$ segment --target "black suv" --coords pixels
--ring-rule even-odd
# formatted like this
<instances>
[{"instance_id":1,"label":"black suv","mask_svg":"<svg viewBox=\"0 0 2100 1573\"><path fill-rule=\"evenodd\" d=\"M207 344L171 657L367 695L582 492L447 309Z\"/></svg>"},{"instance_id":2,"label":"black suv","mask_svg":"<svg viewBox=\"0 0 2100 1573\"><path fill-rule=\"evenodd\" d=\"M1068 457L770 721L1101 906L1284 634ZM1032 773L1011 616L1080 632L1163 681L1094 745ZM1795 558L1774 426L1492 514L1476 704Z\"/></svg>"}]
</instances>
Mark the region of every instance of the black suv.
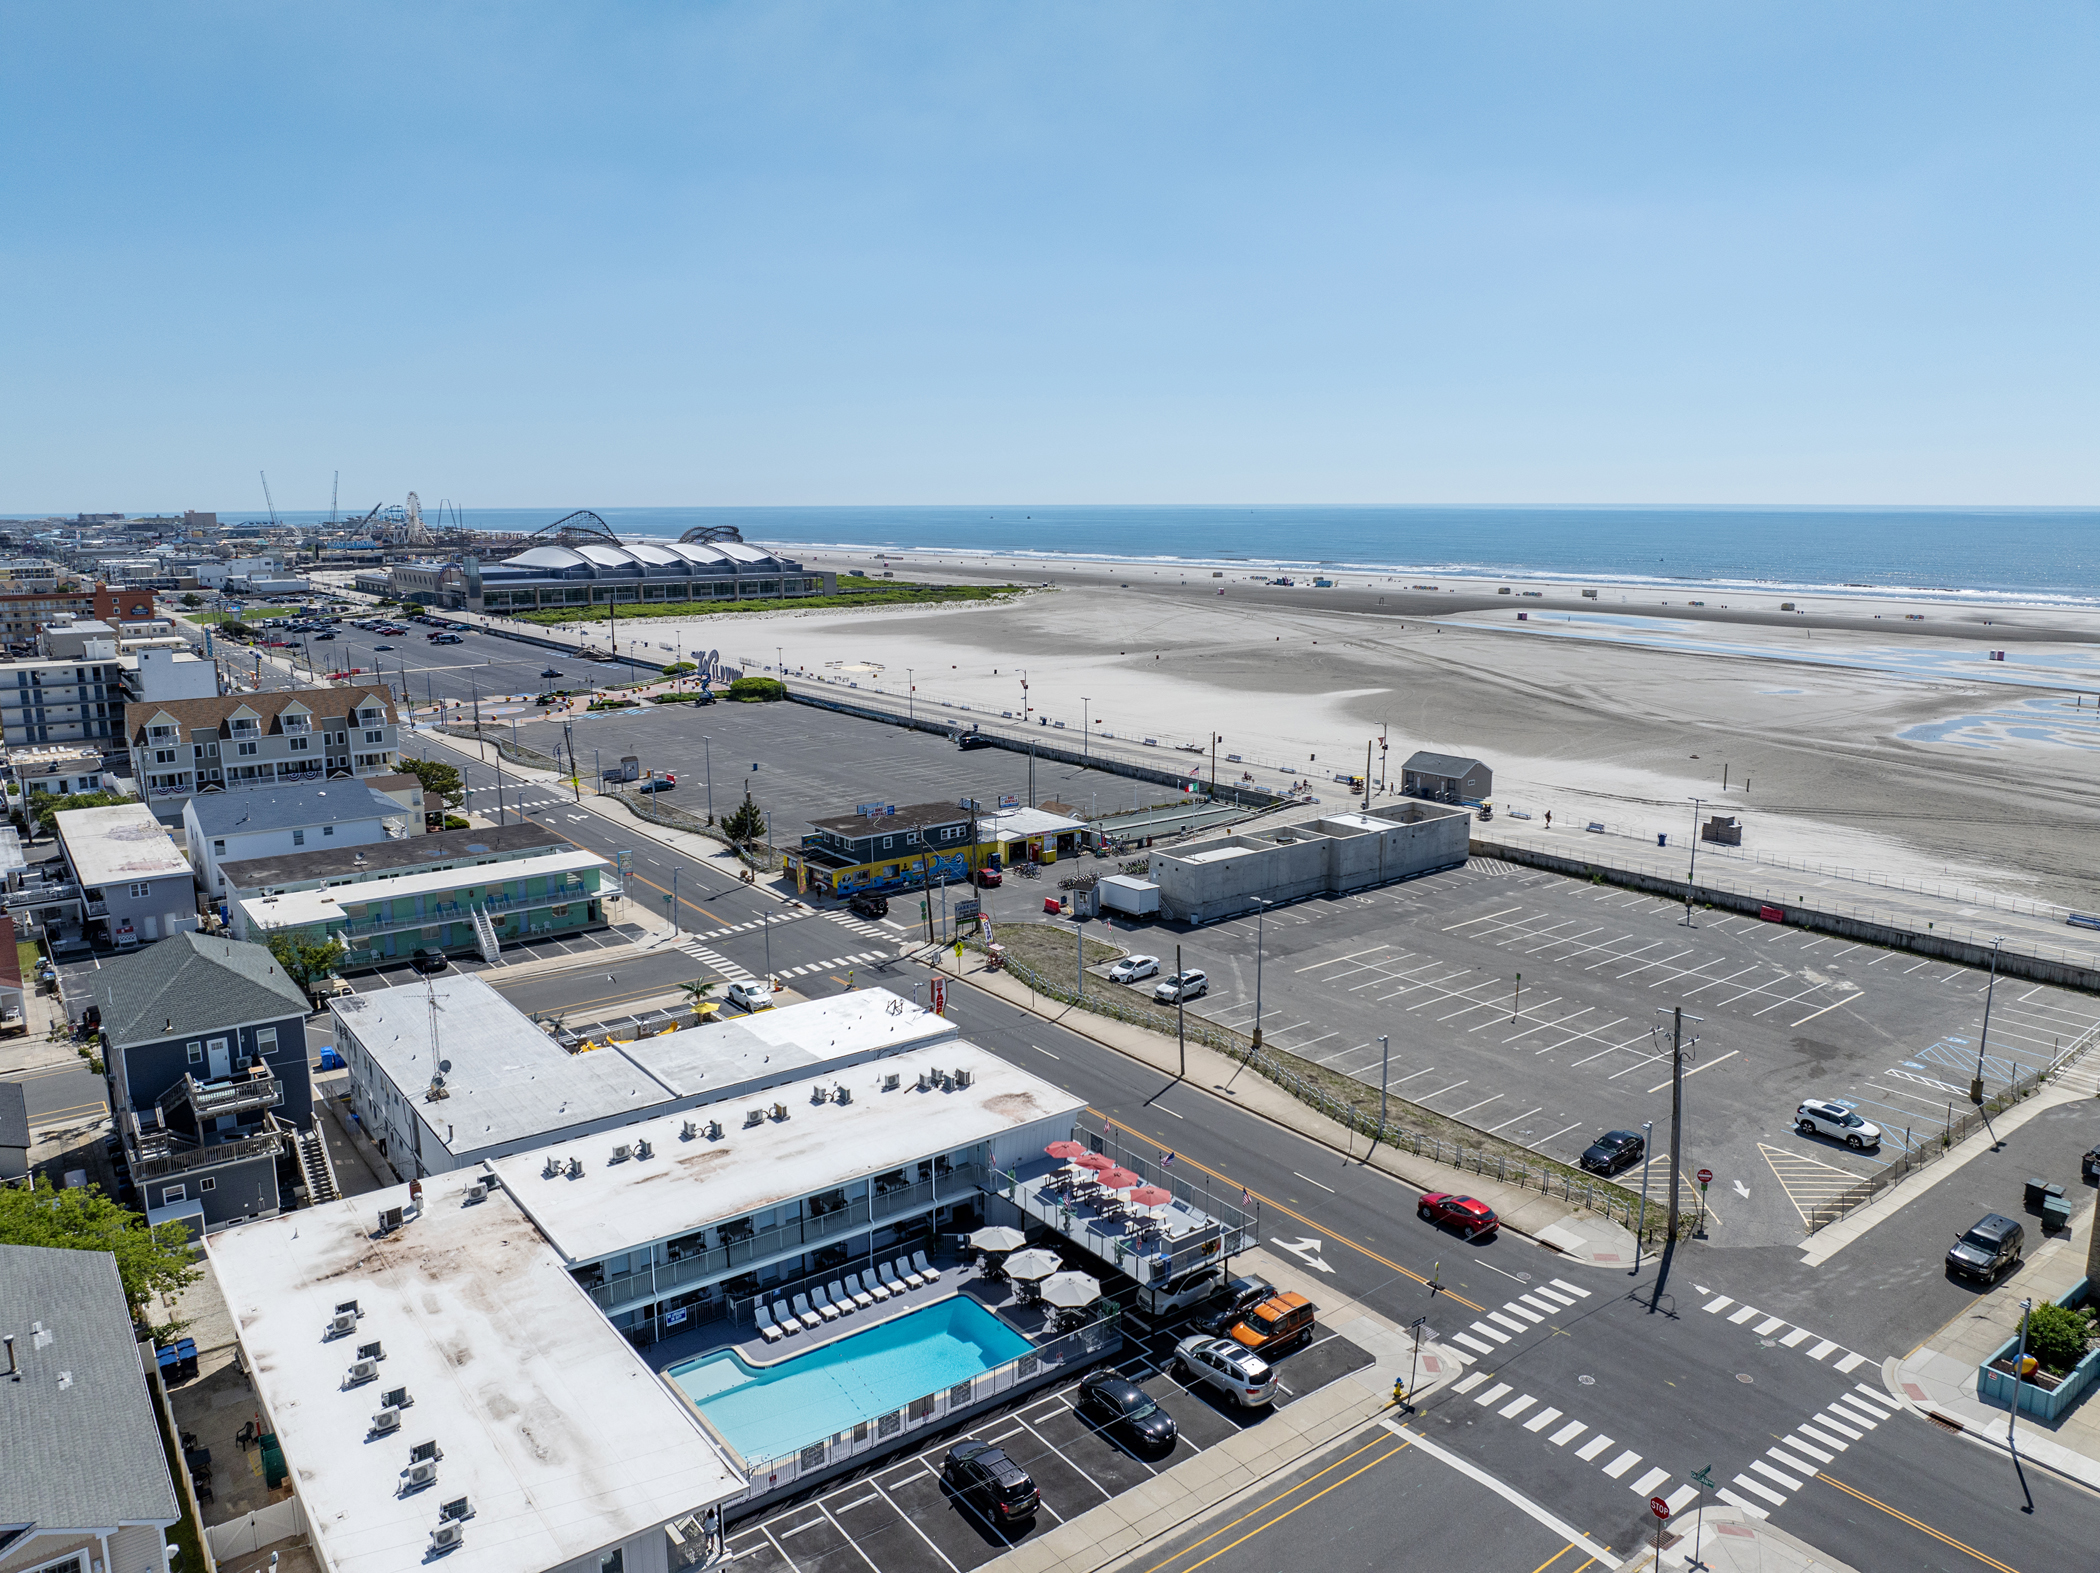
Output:
<instances>
[{"instance_id":1,"label":"black suv","mask_svg":"<svg viewBox=\"0 0 2100 1573\"><path fill-rule=\"evenodd\" d=\"M1273 1285L1257 1275L1231 1279L1217 1297L1204 1307L1194 1319L1194 1326L1212 1337L1224 1337L1245 1312L1275 1297L1278 1292Z\"/></svg>"},{"instance_id":2,"label":"black suv","mask_svg":"<svg viewBox=\"0 0 2100 1573\"><path fill-rule=\"evenodd\" d=\"M2020 1264L2024 1243L2024 1229L2020 1222L2002 1215L1988 1214L1958 1239L1946 1256L1946 1265L1951 1274L1994 1283Z\"/></svg>"},{"instance_id":3,"label":"black suv","mask_svg":"<svg viewBox=\"0 0 2100 1573\"><path fill-rule=\"evenodd\" d=\"M850 911L863 918L878 919L886 917L889 909L887 899L881 895L866 893L856 893L849 898L848 905Z\"/></svg>"},{"instance_id":4,"label":"black suv","mask_svg":"<svg viewBox=\"0 0 2100 1573\"><path fill-rule=\"evenodd\" d=\"M1030 1474L1000 1449L983 1441L967 1440L951 1448L943 1468L943 1478L959 1497L989 1516L996 1523L1013 1523L1032 1518L1039 1504L1039 1492Z\"/></svg>"},{"instance_id":5,"label":"black suv","mask_svg":"<svg viewBox=\"0 0 2100 1573\"><path fill-rule=\"evenodd\" d=\"M1580 1168L1590 1172L1607 1176L1615 1174L1642 1160L1645 1152L1644 1138L1639 1132L1627 1130L1608 1131L1584 1151L1579 1160Z\"/></svg>"}]
</instances>

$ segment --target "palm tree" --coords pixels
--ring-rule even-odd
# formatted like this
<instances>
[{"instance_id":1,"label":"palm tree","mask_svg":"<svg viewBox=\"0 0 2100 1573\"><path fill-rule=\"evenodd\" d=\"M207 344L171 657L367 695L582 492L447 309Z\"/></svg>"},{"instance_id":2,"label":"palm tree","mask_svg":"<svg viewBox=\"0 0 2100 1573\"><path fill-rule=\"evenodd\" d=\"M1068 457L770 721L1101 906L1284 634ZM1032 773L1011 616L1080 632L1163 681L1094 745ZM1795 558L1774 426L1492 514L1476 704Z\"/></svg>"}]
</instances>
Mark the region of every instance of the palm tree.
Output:
<instances>
[{"instance_id":1,"label":"palm tree","mask_svg":"<svg viewBox=\"0 0 2100 1573\"><path fill-rule=\"evenodd\" d=\"M703 1006L719 985L719 980L694 980L678 985L679 989L687 995L690 1007L696 1016L700 1015Z\"/></svg>"}]
</instances>

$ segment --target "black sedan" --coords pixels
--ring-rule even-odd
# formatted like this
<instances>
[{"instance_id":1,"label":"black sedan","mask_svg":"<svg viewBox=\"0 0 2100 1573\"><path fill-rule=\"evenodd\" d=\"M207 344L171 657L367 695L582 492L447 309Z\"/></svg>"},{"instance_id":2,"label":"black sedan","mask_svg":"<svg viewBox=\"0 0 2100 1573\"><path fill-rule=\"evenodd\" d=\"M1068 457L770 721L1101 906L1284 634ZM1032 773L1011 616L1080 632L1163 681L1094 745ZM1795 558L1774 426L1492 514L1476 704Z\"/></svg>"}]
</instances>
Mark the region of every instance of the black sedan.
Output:
<instances>
[{"instance_id":1,"label":"black sedan","mask_svg":"<svg viewBox=\"0 0 2100 1573\"><path fill-rule=\"evenodd\" d=\"M1641 1161L1645 1154L1645 1140L1640 1132L1626 1130L1608 1131L1588 1147L1579 1159L1579 1166L1589 1172L1607 1176L1616 1174Z\"/></svg>"},{"instance_id":2,"label":"black sedan","mask_svg":"<svg viewBox=\"0 0 2100 1573\"><path fill-rule=\"evenodd\" d=\"M563 677L563 672L550 666L539 674L542 679L553 679Z\"/></svg>"},{"instance_id":3,"label":"black sedan","mask_svg":"<svg viewBox=\"0 0 2100 1573\"><path fill-rule=\"evenodd\" d=\"M1077 1389L1076 1406L1080 1415L1105 1429L1118 1429L1129 1442L1151 1449L1171 1448L1178 1433L1177 1423L1141 1387L1111 1372L1096 1370L1082 1379Z\"/></svg>"}]
</instances>

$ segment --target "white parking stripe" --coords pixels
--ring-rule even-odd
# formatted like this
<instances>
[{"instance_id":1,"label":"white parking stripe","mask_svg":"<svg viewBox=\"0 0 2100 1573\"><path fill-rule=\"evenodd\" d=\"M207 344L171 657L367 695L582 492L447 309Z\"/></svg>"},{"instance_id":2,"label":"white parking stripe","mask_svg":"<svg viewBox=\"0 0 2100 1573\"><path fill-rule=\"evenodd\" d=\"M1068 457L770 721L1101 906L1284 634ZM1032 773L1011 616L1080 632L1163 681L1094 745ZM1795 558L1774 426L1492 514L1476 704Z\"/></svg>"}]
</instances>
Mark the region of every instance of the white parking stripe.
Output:
<instances>
[{"instance_id":1,"label":"white parking stripe","mask_svg":"<svg viewBox=\"0 0 2100 1573\"><path fill-rule=\"evenodd\" d=\"M1901 1406L1886 1393L1863 1384L1855 1384L1855 1392L1867 1399L1873 1404L1885 1406L1889 1413L1895 1413Z\"/></svg>"},{"instance_id":2,"label":"white parking stripe","mask_svg":"<svg viewBox=\"0 0 2100 1573\"><path fill-rule=\"evenodd\" d=\"M1664 1499L1673 1518L1680 1514L1684 1508L1699 1496L1698 1489L1689 1485L1684 1485Z\"/></svg>"},{"instance_id":3,"label":"white parking stripe","mask_svg":"<svg viewBox=\"0 0 2100 1573\"><path fill-rule=\"evenodd\" d=\"M1785 1445L1799 1453L1807 1454L1815 1458L1818 1463L1830 1463L1835 1461L1835 1455L1805 1442L1797 1435L1786 1438Z\"/></svg>"},{"instance_id":4,"label":"white parking stripe","mask_svg":"<svg viewBox=\"0 0 2100 1573\"><path fill-rule=\"evenodd\" d=\"M1793 1348L1813 1336L1808 1330L1797 1327L1783 1338L1779 1340L1782 1347Z\"/></svg>"},{"instance_id":5,"label":"white parking stripe","mask_svg":"<svg viewBox=\"0 0 2100 1573\"><path fill-rule=\"evenodd\" d=\"M1740 1325L1755 1316L1761 1314L1756 1308L1745 1305L1727 1319L1730 1323Z\"/></svg>"},{"instance_id":6,"label":"white parking stripe","mask_svg":"<svg viewBox=\"0 0 2100 1573\"><path fill-rule=\"evenodd\" d=\"M1453 1335L1453 1342L1462 1344L1480 1354L1491 1355L1496 1352L1493 1346L1476 1339L1465 1333L1458 1333Z\"/></svg>"},{"instance_id":7,"label":"white parking stripe","mask_svg":"<svg viewBox=\"0 0 2100 1573\"><path fill-rule=\"evenodd\" d=\"M1463 1394L1487 1379L1487 1372L1475 1372L1465 1378L1455 1385L1455 1391Z\"/></svg>"},{"instance_id":8,"label":"white parking stripe","mask_svg":"<svg viewBox=\"0 0 2100 1573\"><path fill-rule=\"evenodd\" d=\"M1529 1330L1525 1323L1499 1312L1487 1312L1488 1319L1514 1332L1523 1333Z\"/></svg>"},{"instance_id":9,"label":"white parking stripe","mask_svg":"<svg viewBox=\"0 0 2100 1573\"><path fill-rule=\"evenodd\" d=\"M1778 1328L1786 1325L1785 1319L1776 1317L1770 1317L1753 1329L1754 1334L1760 1338L1769 1336Z\"/></svg>"},{"instance_id":10,"label":"white parking stripe","mask_svg":"<svg viewBox=\"0 0 2100 1573\"><path fill-rule=\"evenodd\" d=\"M1716 1313L1735 1303L1731 1297L1721 1296L1706 1304L1703 1308L1707 1313Z\"/></svg>"},{"instance_id":11,"label":"white parking stripe","mask_svg":"<svg viewBox=\"0 0 2100 1573\"><path fill-rule=\"evenodd\" d=\"M1543 1316L1527 1308L1517 1301L1505 1302L1503 1310L1520 1318L1529 1325L1537 1325L1543 1322Z\"/></svg>"},{"instance_id":12,"label":"white parking stripe","mask_svg":"<svg viewBox=\"0 0 2100 1573\"><path fill-rule=\"evenodd\" d=\"M1868 1357L1855 1353L1849 1355L1843 1360L1836 1363L1835 1369L1844 1374L1848 1374L1864 1361Z\"/></svg>"},{"instance_id":13,"label":"white parking stripe","mask_svg":"<svg viewBox=\"0 0 2100 1573\"><path fill-rule=\"evenodd\" d=\"M1834 1342L1825 1339L1806 1351L1809 1358L1817 1360L1823 1359L1838 1347Z\"/></svg>"},{"instance_id":14,"label":"white parking stripe","mask_svg":"<svg viewBox=\"0 0 2100 1573\"><path fill-rule=\"evenodd\" d=\"M1505 1344L1510 1341L1508 1336L1499 1330L1484 1323L1477 1321L1470 1326L1473 1331L1493 1340L1499 1344Z\"/></svg>"}]
</instances>

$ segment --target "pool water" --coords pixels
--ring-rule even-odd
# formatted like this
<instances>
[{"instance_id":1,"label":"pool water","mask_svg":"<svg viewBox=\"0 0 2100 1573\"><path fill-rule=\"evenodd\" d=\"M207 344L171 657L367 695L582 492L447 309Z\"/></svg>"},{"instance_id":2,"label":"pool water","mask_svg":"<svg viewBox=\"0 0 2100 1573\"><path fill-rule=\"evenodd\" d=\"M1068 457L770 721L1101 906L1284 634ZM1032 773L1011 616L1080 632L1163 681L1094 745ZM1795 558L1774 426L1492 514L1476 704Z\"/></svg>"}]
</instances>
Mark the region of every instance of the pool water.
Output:
<instances>
[{"instance_id":1,"label":"pool water","mask_svg":"<svg viewBox=\"0 0 2100 1573\"><path fill-rule=\"evenodd\" d=\"M666 1374L747 1461L778 1456L900 1408L913 1400L968 1380L1030 1352L1032 1344L970 1298L958 1295L772 1365L753 1367L732 1349L670 1367Z\"/></svg>"}]
</instances>

